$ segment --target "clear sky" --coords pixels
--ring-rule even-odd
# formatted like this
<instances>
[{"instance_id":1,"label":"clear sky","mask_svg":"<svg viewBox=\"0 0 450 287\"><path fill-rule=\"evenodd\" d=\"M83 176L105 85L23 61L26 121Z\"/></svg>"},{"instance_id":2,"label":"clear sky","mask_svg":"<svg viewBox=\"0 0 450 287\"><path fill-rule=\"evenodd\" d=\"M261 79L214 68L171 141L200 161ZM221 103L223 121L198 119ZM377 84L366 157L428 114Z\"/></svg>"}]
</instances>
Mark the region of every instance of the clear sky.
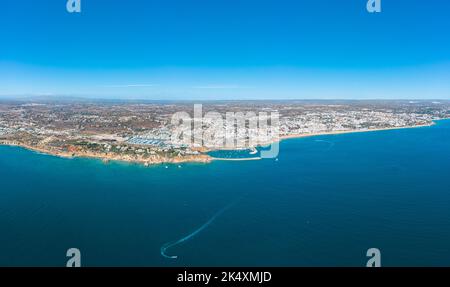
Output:
<instances>
[{"instance_id":1,"label":"clear sky","mask_svg":"<svg viewBox=\"0 0 450 287\"><path fill-rule=\"evenodd\" d=\"M366 0L99 0L82 0L82 13L70 15L66 10L66 0L1 0L0 5L0 96L34 95L81 96L101 98L178 99L315 99L325 98L450 99L450 0L382 0L382 13L370 14L366 11Z\"/></svg>"}]
</instances>

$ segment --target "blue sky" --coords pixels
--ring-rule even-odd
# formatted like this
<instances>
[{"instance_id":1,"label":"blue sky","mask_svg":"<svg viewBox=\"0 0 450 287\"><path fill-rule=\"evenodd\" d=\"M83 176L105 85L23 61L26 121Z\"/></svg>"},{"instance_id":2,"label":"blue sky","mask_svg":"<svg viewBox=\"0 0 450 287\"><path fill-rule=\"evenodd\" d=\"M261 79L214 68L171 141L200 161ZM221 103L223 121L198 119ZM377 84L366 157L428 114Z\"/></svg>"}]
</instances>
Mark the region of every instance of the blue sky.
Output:
<instances>
[{"instance_id":1,"label":"blue sky","mask_svg":"<svg viewBox=\"0 0 450 287\"><path fill-rule=\"evenodd\" d=\"M0 5L0 96L31 95L81 96L101 98L184 99L264 99L373 98L450 99L450 2L442 0L382 0L382 14L369 14L366 10L366 0L257 0L129 0L125 1L97 0L82 0L82 14L70 14L66 12L66 0L3 0Z\"/></svg>"}]
</instances>

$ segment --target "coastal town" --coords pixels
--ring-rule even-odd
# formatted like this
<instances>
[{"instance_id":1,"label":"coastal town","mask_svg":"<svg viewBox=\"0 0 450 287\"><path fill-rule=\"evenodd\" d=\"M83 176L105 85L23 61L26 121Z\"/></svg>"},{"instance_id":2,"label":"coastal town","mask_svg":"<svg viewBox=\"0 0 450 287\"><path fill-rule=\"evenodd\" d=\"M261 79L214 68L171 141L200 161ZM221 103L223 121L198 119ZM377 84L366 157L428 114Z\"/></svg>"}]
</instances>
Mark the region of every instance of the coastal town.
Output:
<instances>
[{"instance_id":1,"label":"coastal town","mask_svg":"<svg viewBox=\"0 0 450 287\"><path fill-rule=\"evenodd\" d=\"M173 121L173 115L181 113L193 116L194 103L186 102L107 101L79 100L1 100L0 105L0 144L19 146L40 152L66 157L88 157L101 159L105 161L116 160L141 163L145 165L164 163L199 162L206 163L214 159L207 152L225 147L226 134L221 121L200 119L201 130L211 133L214 144L206 144L206 140L194 140L195 133L189 134L189 142L173 136L177 128ZM208 102L202 104L202 115L211 112L222 115L231 113L249 115L245 120L252 121L252 117L264 114L269 115L275 113L279 115L276 134L267 133L261 134L259 125L253 126L244 123L244 129L236 129L233 140L241 138L242 146L233 146L229 149L250 149L286 138L330 134L427 126L432 125L433 121L450 117L450 101L251 101L234 101L232 102ZM249 140L252 134L259 134L256 141ZM191 128L191 122L186 128Z\"/></svg>"}]
</instances>

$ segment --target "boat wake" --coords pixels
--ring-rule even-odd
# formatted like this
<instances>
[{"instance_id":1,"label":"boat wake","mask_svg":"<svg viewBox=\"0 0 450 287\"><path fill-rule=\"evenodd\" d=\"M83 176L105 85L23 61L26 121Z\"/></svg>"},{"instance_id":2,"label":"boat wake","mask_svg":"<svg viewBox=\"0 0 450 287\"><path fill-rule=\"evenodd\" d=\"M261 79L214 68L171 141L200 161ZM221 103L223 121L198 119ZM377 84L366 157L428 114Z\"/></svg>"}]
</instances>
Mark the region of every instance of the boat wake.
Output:
<instances>
[{"instance_id":1,"label":"boat wake","mask_svg":"<svg viewBox=\"0 0 450 287\"><path fill-rule=\"evenodd\" d=\"M325 140L315 140L315 142L321 142L326 143L328 144L328 148L326 149L327 151L333 148L335 144L336 143Z\"/></svg>"},{"instance_id":2,"label":"boat wake","mask_svg":"<svg viewBox=\"0 0 450 287\"><path fill-rule=\"evenodd\" d=\"M175 241L170 242L166 243L161 247L160 252L163 257L170 259L177 259L178 257L179 256L173 255L168 255L166 252L168 249L180 244L189 240L201 232L214 222L215 219L217 218L227 210L237 203L236 202L232 202L220 210L215 214L206 222L198 228L191 233Z\"/></svg>"}]
</instances>

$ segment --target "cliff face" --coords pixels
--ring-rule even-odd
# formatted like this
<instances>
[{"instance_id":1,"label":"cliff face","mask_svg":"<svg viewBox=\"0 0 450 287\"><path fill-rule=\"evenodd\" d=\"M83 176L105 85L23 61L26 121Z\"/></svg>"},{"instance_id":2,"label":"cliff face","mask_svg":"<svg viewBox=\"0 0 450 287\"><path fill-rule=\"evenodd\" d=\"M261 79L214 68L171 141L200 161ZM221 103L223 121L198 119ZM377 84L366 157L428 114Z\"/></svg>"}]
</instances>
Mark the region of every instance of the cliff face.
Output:
<instances>
[{"instance_id":1,"label":"cliff face","mask_svg":"<svg viewBox=\"0 0 450 287\"><path fill-rule=\"evenodd\" d=\"M175 163L192 162L209 163L212 159L210 156L205 154L177 156L173 157L157 155L146 156L122 154L108 153L89 151L84 150L77 147L70 147L65 151L49 147L41 146L35 146L15 141L0 141L0 144L14 146L19 146L31 150L56 156L68 158L80 157L100 159L106 161L122 161L146 164L146 165L166 163Z\"/></svg>"},{"instance_id":2,"label":"cliff face","mask_svg":"<svg viewBox=\"0 0 450 287\"><path fill-rule=\"evenodd\" d=\"M61 152L55 155L67 157L79 157L96 158L101 159L107 161L122 161L140 163L148 165L151 164L172 163L195 162L207 163L211 161L211 157L205 154L184 156L171 157L156 155L145 157L137 155L118 154L108 153L101 153L85 151L76 151L74 152ZM48 152L51 154L53 152Z\"/></svg>"}]
</instances>

